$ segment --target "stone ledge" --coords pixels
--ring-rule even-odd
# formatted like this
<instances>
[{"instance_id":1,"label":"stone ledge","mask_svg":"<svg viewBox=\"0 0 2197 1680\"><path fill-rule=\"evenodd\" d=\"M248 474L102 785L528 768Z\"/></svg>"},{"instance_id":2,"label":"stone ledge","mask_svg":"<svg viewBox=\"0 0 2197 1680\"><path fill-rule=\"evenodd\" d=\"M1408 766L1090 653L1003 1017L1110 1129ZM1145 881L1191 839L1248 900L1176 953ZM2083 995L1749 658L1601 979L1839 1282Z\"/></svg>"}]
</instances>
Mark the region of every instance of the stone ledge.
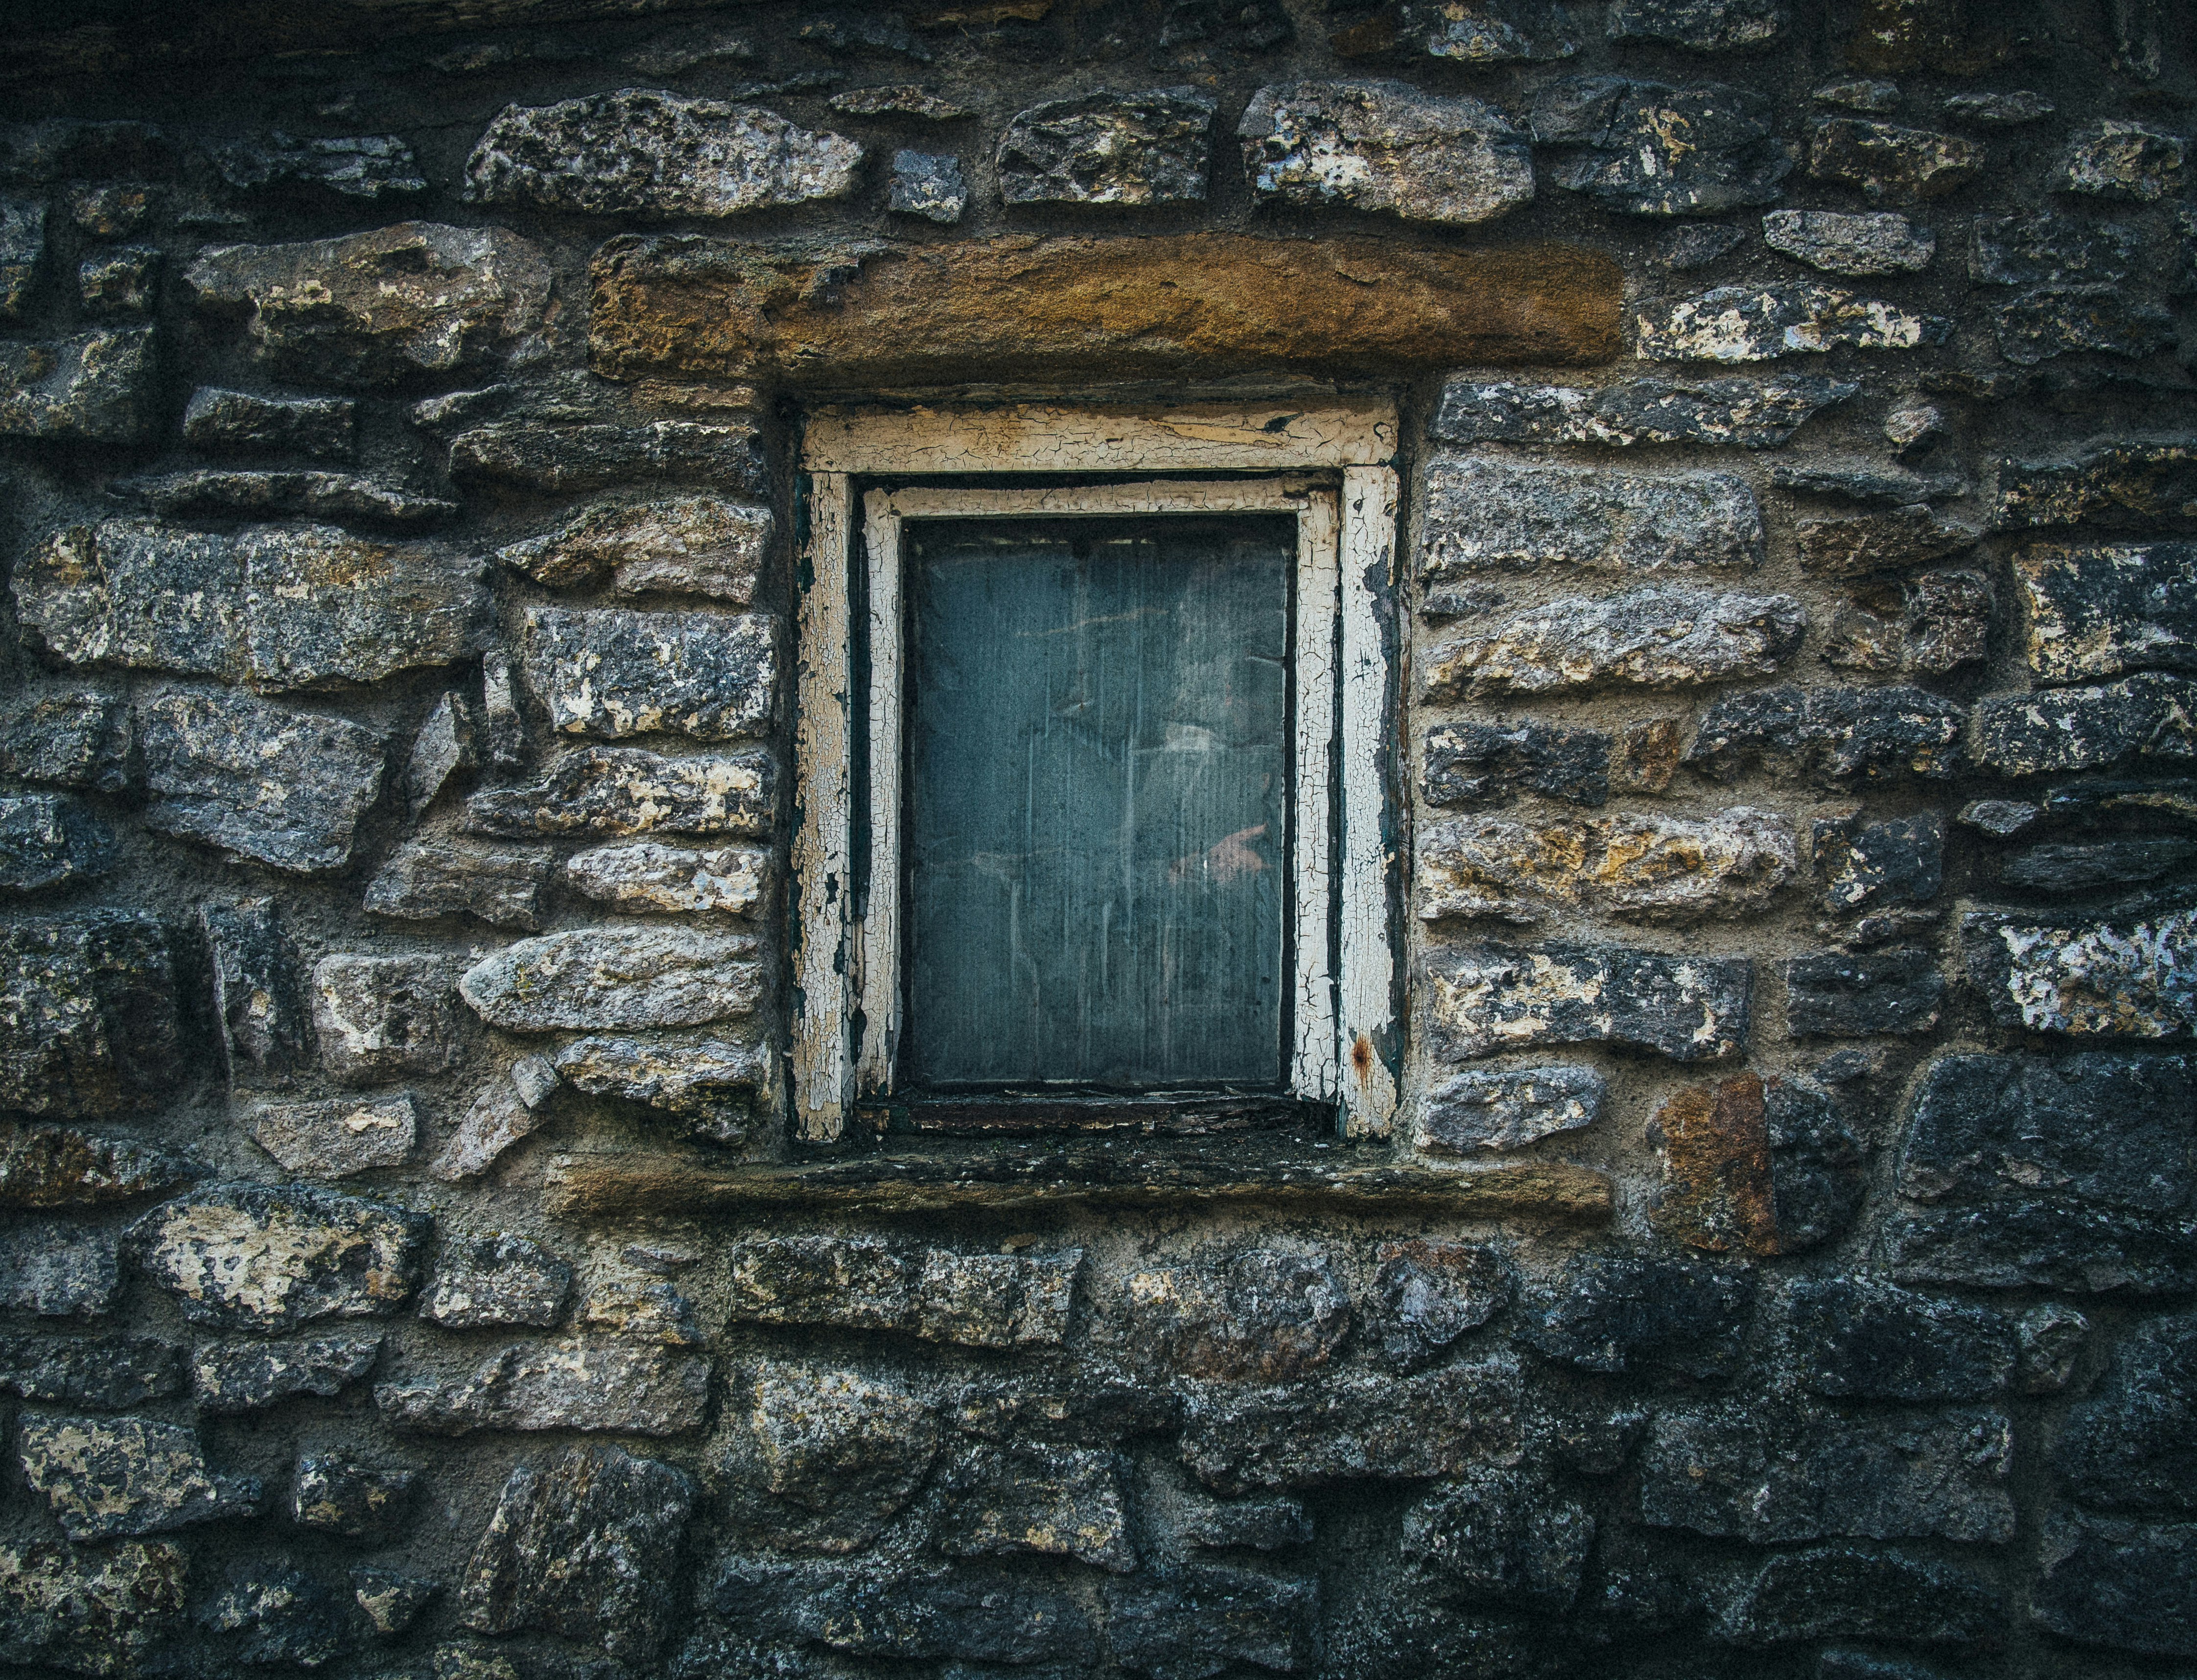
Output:
<instances>
[{"instance_id":1,"label":"stone ledge","mask_svg":"<svg viewBox=\"0 0 2197 1680\"><path fill-rule=\"evenodd\" d=\"M774 251L694 235L621 236L605 244L592 263L591 362L607 378L732 379L824 390L874 385L877 381L1075 372L1285 367L1354 371L1526 362L1577 366L1618 355L1621 271L1607 257L1577 246L1544 245L1493 250L1427 249L1374 240L1297 240L1205 234L1102 238L1016 235L960 245Z\"/></svg>"},{"instance_id":2,"label":"stone ledge","mask_svg":"<svg viewBox=\"0 0 2197 1680\"><path fill-rule=\"evenodd\" d=\"M1239 1143L1219 1149L1140 1148L1122 1144L977 1149L862 1156L780 1166L727 1168L698 1157L668 1153L563 1155L551 1158L545 1179L546 1205L553 1216L584 1219L799 1208L849 1213L913 1214L1060 1206L1160 1207L1255 1203L1347 1211L1406 1209L1469 1218L1524 1214L1591 1225L1608 1222L1614 1205L1611 1181L1601 1172L1561 1162L1520 1162L1485 1168L1448 1170L1353 1161L1339 1150L1329 1159L1307 1159L1303 1144L1284 1156Z\"/></svg>"}]
</instances>

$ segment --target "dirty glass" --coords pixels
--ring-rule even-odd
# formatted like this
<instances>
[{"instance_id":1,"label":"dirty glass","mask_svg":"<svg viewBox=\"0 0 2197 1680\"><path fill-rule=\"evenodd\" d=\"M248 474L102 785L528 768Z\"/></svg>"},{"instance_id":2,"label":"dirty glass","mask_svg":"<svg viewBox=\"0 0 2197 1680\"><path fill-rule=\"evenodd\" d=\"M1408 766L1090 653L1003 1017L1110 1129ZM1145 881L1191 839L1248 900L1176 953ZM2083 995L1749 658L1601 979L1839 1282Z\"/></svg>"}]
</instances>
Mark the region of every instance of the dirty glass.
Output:
<instances>
[{"instance_id":1,"label":"dirty glass","mask_svg":"<svg viewBox=\"0 0 2197 1680\"><path fill-rule=\"evenodd\" d=\"M1295 523L1285 517L912 522L906 527L907 957L901 1083L920 1088L1049 1086L1127 1091L1278 1085L1282 1081L1290 762L1287 650Z\"/></svg>"}]
</instances>

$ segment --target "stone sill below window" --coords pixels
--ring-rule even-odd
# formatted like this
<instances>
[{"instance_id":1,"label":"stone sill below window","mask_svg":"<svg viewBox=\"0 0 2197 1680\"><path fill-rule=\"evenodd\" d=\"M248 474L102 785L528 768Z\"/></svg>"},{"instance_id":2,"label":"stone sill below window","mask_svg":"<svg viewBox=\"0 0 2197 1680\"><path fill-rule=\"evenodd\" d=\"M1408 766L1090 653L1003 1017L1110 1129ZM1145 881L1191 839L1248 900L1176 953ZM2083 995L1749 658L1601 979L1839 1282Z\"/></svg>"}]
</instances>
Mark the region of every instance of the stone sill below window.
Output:
<instances>
[{"instance_id":1,"label":"stone sill below window","mask_svg":"<svg viewBox=\"0 0 2197 1680\"><path fill-rule=\"evenodd\" d=\"M1604 1225L1613 1214L1613 1189L1606 1173L1564 1162L1513 1162L1486 1167L1433 1167L1367 1159L1365 1152L1336 1144L1233 1136L1224 1139L944 1142L762 1166L726 1167L693 1152L565 1154L549 1161L544 1190L552 1216L587 1219L747 1213L785 1209L890 1214L1039 1208L1052 1206L1173 1207L1249 1203L1342 1211L1410 1212L1469 1218L1523 1215L1574 1224Z\"/></svg>"}]
</instances>

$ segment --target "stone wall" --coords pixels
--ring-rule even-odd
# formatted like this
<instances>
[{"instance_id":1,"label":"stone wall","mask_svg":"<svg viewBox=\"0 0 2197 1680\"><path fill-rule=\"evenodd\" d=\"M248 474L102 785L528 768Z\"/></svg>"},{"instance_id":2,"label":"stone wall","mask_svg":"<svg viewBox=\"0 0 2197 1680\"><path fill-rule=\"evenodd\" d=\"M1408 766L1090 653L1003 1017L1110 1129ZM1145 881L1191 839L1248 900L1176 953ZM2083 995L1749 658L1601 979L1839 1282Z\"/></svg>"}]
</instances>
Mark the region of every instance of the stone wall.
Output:
<instances>
[{"instance_id":1,"label":"stone wall","mask_svg":"<svg viewBox=\"0 0 2197 1680\"><path fill-rule=\"evenodd\" d=\"M915 8L332 1L321 8L53 9L0 66L0 523L10 572L0 760L0 1664L64 1674L857 1677L2124 1677L2197 1660L2197 46L2185 8L1924 0L983 0ZM785 1102L795 456L803 405L826 397L1178 399L1393 392L1408 495L1394 582L1400 1114L1390 1140L1277 1134L792 1144Z\"/></svg>"}]
</instances>

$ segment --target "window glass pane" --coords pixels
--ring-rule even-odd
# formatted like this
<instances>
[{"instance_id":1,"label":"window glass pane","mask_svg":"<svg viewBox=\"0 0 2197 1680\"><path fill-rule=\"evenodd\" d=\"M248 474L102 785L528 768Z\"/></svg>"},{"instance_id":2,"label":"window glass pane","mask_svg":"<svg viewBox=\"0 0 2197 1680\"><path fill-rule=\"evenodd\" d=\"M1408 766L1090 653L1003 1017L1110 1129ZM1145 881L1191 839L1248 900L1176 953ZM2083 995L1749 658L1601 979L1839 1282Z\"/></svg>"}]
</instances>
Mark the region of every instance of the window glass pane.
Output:
<instances>
[{"instance_id":1,"label":"window glass pane","mask_svg":"<svg viewBox=\"0 0 2197 1680\"><path fill-rule=\"evenodd\" d=\"M910 522L903 540L908 605L906 1012L899 1071L904 1086L1072 1083L1114 1090L1282 1083L1290 774L1287 646L1295 521L1261 518Z\"/></svg>"}]
</instances>

